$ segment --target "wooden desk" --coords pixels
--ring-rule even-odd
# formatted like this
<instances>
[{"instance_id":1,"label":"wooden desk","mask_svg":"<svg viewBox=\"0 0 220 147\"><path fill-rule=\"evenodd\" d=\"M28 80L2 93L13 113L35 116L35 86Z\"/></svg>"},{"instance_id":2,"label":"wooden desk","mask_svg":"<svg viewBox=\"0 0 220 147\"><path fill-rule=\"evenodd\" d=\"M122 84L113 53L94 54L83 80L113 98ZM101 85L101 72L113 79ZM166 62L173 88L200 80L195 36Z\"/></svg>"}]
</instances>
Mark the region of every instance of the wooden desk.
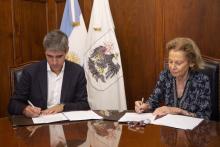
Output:
<instances>
[{"instance_id":1,"label":"wooden desk","mask_svg":"<svg viewBox=\"0 0 220 147\"><path fill-rule=\"evenodd\" d=\"M90 146L95 147L103 147L107 146L112 147L116 146L123 147L139 147L178 146L197 146L201 147L203 146L220 147L220 122L203 121L198 127L191 131L187 130L176 129L168 127L153 125L147 125L141 128L129 128L127 124L119 124L113 121L106 121L96 120L90 121L70 122L51 124L29 126L15 127L13 128L9 119L7 118L0 118L0 140L1 146L10 147L17 147L15 146L24 147L35 147L33 146L43 147L52 146L53 142L53 137L58 138L64 138L64 144L67 144L67 146L79 146L86 147ZM51 130L59 130L56 132L51 133ZM59 146L62 146L61 142ZM55 136L50 134L55 134Z\"/></svg>"}]
</instances>

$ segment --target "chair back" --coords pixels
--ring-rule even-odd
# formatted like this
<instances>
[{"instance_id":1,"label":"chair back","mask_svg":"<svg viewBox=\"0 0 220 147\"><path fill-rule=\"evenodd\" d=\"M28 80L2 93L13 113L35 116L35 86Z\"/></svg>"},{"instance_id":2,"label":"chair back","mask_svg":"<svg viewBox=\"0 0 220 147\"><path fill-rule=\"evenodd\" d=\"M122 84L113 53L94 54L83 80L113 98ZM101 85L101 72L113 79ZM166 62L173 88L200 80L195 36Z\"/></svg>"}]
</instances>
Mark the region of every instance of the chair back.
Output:
<instances>
[{"instance_id":1,"label":"chair back","mask_svg":"<svg viewBox=\"0 0 220 147\"><path fill-rule=\"evenodd\" d=\"M220 60L215 59L208 57L203 57L203 58L205 62L205 69L202 69L201 71L208 76L210 81L211 97L211 103L212 111L211 118L209 119L217 121L220 119L220 98L219 91L220 93L219 87L220 79L219 72Z\"/></svg>"},{"instance_id":2,"label":"chair back","mask_svg":"<svg viewBox=\"0 0 220 147\"><path fill-rule=\"evenodd\" d=\"M35 63L40 62L38 61L31 61L29 62L23 63L16 66L9 67L10 81L10 87L11 91L10 89L11 92L10 93L12 97L14 91L17 84L20 80L23 70L23 69L32 64Z\"/></svg>"}]
</instances>

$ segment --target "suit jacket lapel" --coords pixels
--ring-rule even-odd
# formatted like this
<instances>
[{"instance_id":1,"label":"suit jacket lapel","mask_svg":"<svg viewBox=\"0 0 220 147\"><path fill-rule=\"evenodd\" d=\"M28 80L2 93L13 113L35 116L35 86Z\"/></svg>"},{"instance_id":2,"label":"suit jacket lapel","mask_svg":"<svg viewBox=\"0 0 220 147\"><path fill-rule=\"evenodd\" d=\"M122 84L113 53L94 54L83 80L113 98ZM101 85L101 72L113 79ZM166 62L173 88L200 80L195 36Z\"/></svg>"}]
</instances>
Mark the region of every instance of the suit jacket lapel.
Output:
<instances>
[{"instance_id":1,"label":"suit jacket lapel","mask_svg":"<svg viewBox=\"0 0 220 147\"><path fill-rule=\"evenodd\" d=\"M48 88L47 84L48 86L47 79L47 62L43 62L39 75L40 88L42 93L43 99L45 99L46 101L46 105L47 107L47 92Z\"/></svg>"},{"instance_id":2,"label":"suit jacket lapel","mask_svg":"<svg viewBox=\"0 0 220 147\"><path fill-rule=\"evenodd\" d=\"M61 92L61 97L60 101L61 103L64 102L65 99L69 88L71 87L69 87L70 83L69 85L70 79L69 79L71 76L70 77L71 73L70 71L68 62L65 62L65 67L63 76L63 80Z\"/></svg>"}]
</instances>

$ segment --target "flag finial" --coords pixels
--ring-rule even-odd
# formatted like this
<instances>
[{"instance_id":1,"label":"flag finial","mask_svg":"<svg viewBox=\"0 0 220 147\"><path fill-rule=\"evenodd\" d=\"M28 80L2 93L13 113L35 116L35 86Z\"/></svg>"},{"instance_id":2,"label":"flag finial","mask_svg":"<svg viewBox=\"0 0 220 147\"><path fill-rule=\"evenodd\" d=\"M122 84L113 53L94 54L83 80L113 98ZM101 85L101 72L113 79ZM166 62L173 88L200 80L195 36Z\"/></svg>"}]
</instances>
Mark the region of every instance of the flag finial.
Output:
<instances>
[{"instance_id":1,"label":"flag finial","mask_svg":"<svg viewBox=\"0 0 220 147\"><path fill-rule=\"evenodd\" d=\"M101 27L94 27L93 29L96 31L101 31Z\"/></svg>"},{"instance_id":2,"label":"flag finial","mask_svg":"<svg viewBox=\"0 0 220 147\"><path fill-rule=\"evenodd\" d=\"M81 25L80 24L80 22L73 22L70 24L74 27Z\"/></svg>"}]
</instances>

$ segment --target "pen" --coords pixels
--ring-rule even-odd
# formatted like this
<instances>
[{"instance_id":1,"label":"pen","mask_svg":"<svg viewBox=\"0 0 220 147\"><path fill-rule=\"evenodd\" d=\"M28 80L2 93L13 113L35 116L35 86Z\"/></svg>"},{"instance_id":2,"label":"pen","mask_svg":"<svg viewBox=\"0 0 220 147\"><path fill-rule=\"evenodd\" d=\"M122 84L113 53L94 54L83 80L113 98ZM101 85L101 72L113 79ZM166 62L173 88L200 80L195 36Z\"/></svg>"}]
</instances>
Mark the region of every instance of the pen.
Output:
<instances>
[{"instance_id":1,"label":"pen","mask_svg":"<svg viewBox=\"0 0 220 147\"><path fill-rule=\"evenodd\" d=\"M142 97L141 102L139 108L140 106L139 111L138 109L139 113L142 113L144 111L143 108L140 107L142 106L144 102L144 97Z\"/></svg>"},{"instance_id":2,"label":"pen","mask_svg":"<svg viewBox=\"0 0 220 147\"><path fill-rule=\"evenodd\" d=\"M35 107L31 102L30 100L29 100L27 101L29 105L31 105L34 109Z\"/></svg>"},{"instance_id":3,"label":"pen","mask_svg":"<svg viewBox=\"0 0 220 147\"><path fill-rule=\"evenodd\" d=\"M144 97L142 97L141 104L141 106L144 102Z\"/></svg>"},{"instance_id":4,"label":"pen","mask_svg":"<svg viewBox=\"0 0 220 147\"><path fill-rule=\"evenodd\" d=\"M28 104L34 109L36 109L35 112L37 115L34 117L39 116L42 114L41 109L39 109L39 108L34 106L29 99L28 101L27 99ZM30 133L30 135L31 135L31 134Z\"/></svg>"}]
</instances>

